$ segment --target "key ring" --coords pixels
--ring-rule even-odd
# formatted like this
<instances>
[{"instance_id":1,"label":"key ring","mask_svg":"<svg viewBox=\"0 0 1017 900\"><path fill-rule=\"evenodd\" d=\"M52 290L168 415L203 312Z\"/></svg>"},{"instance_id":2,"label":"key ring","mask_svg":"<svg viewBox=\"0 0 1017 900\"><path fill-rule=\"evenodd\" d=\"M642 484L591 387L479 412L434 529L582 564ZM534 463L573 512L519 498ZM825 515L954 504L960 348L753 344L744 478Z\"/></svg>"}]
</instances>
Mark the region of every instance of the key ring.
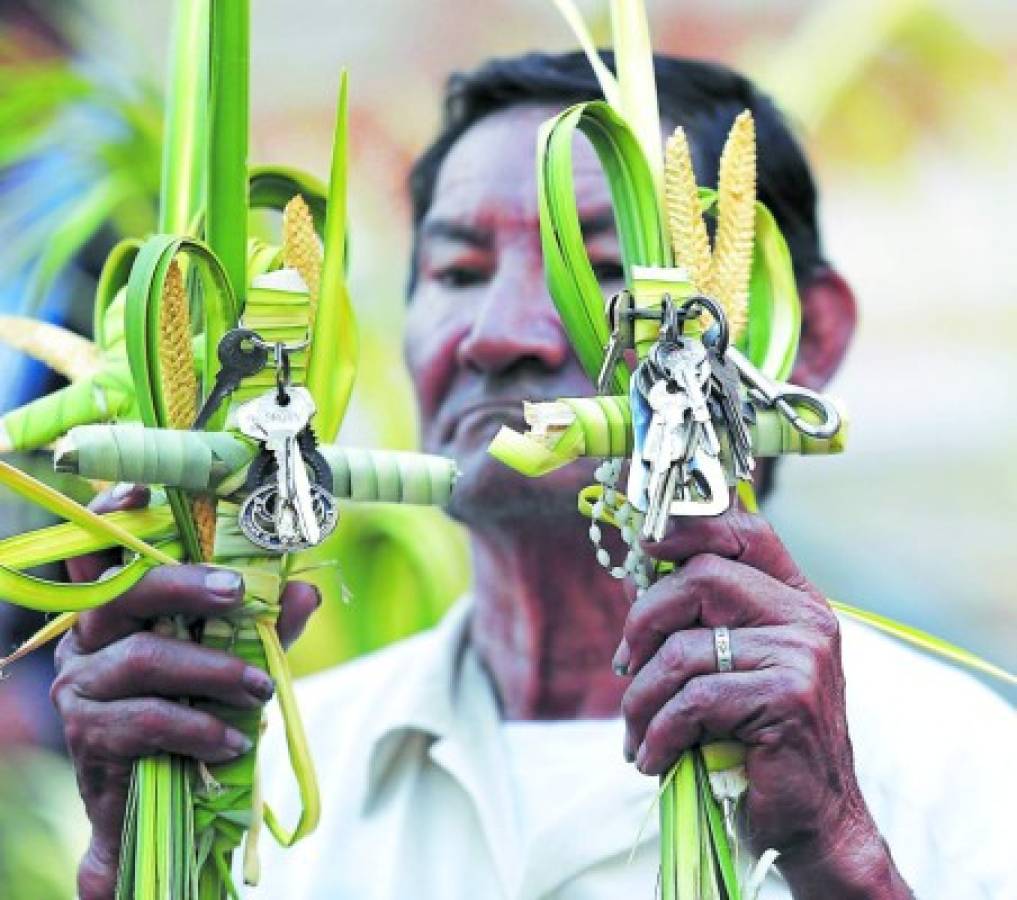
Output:
<instances>
[{"instance_id":1,"label":"key ring","mask_svg":"<svg viewBox=\"0 0 1017 900\"><path fill-rule=\"evenodd\" d=\"M719 332L713 342L713 347L721 357L726 353L729 345L730 335L727 318L720 304L712 298L705 295L696 295L686 299L679 309L683 321L693 318L691 312L696 308L707 311L714 320Z\"/></svg>"},{"instance_id":2,"label":"key ring","mask_svg":"<svg viewBox=\"0 0 1017 900\"><path fill-rule=\"evenodd\" d=\"M295 353L306 349L310 345L311 339L309 335L301 341L289 344L279 341L267 341L255 332L252 331L250 338L252 344L262 349L274 351L276 347L281 347L285 353Z\"/></svg>"},{"instance_id":3,"label":"key ring","mask_svg":"<svg viewBox=\"0 0 1017 900\"><path fill-rule=\"evenodd\" d=\"M277 399L280 406L285 406L290 401L286 390L289 385L291 372L289 353L282 341L274 344L274 361L276 372Z\"/></svg>"},{"instance_id":4,"label":"key ring","mask_svg":"<svg viewBox=\"0 0 1017 900\"><path fill-rule=\"evenodd\" d=\"M281 341L271 342L265 340L255 332L251 332L250 341L255 347L273 352L273 361L276 371L276 380L277 398L280 405L285 406L288 402L289 398L286 390L290 383L291 377L290 354L306 349L310 344L310 336L299 342L288 344Z\"/></svg>"}]
</instances>

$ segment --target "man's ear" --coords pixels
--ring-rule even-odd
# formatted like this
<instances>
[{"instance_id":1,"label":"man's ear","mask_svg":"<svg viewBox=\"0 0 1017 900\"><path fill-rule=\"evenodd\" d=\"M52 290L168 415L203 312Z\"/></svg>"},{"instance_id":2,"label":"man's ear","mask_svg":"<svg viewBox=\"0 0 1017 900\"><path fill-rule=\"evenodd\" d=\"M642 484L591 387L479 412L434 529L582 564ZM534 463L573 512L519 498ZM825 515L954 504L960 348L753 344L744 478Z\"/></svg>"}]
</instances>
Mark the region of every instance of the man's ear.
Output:
<instances>
[{"instance_id":1,"label":"man's ear","mask_svg":"<svg viewBox=\"0 0 1017 900\"><path fill-rule=\"evenodd\" d=\"M801 292L802 314L802 327L799 348L790 379L792 383L815 390L822 390L839 368L845 356L855 330L857 315L857 307L853 291L840 274L828 267L822 267Z\"/></svg>"}]
</instances>

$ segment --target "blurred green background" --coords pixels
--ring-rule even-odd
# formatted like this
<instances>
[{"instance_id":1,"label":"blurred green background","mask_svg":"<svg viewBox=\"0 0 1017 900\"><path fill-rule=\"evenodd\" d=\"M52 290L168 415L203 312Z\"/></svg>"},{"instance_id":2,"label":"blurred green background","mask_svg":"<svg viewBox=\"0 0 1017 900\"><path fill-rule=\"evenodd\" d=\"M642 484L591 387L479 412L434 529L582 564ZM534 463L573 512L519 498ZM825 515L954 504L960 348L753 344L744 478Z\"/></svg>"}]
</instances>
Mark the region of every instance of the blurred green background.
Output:
<instances>
[{"instance_id":1,"label":"blurred green background","mask_svg":"<svg viewBox=\"0 0 1017 900\"><path fill-rule=\"evenodd\" d=\"M1009 456L1017 445L1010 387L1017 379L1011 335L1017 325L1017 264L1011 220L1017 213L1017 172L1008 149L1017 143L1017 6L1007 0L853 0L685 3L648 2L656 49L724 61L742 68L772 91L802 134L818 173L828 256L855 287L861 306L860 330L844 370L832 387L852 413L850 449L842 458L785 460L767 512L809 576L830 595L931 630L1014 670L1017 665L1013 596L1017 477ZM415 443L414 407L399 351L410 233L404 182L410 163L436 129L441 85L450 70L472 67L486 57L532 49L572 49L572 40L548 0L486 0L482 3L399 0L272 2L253 3L252 162L285 162L325 175L339 66L351 69L353 296L363 331L363 364L343 440L362 445L408 448ZM106 0L0 2L0 305L87 328L90 279L117 232L146 229L158 174L158 102L173 4ZM340 572L353 593L350 603L325 610L296 649L297 667L307 670L391 640L432 621L468 580L461 536L437 514L351 512L340 534ZM0 898L69 898L74 862L84 831L69 775L59 756L39 756L33 747L61 748L59 731L45 697L46 664L33 662L0 687ZM76 222L82 249L66 269L52 249L54 228ZM93 188L112 174L126 174L130 188L104 207ZM600 39L607 39L606 2L579 2ZM18 370L22 393L50 384L41 369ZM16 360L0 354L0 383L13 391ZM26 625L0 617L0 639L15 641ZM6 532L29 526L8 516ZM357 565L366 556L385 565Z\"/></svg>"}]
</instances>

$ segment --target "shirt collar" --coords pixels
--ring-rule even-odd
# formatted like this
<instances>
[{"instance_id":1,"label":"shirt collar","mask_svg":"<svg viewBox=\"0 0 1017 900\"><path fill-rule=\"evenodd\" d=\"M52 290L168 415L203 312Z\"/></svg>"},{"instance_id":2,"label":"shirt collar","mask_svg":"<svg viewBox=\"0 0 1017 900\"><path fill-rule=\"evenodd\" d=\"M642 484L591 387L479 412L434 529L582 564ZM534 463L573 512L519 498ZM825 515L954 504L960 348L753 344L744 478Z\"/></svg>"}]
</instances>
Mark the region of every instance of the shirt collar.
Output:
<instances>
[{"instance_id":1,"label":"shirt collar","mask_svg":"<svg viewBox=\"0 0 1017 900\"><path fill-rule=\"evenodd\" d=\"M397 776L409 750L445 770L460 784L472 800L494 864L504 885L520 884L519 896L546 896L572 876L603 859L632 853L636 844L644 849L657 833L651 813L655 789L650 779L645 786L628 777L618 777L616 787L604 790L547 835L547 846L538 849L523 870L512 826L513 802L501 740L491 740L501 722L494 688L468 638L472 600L468 595L458 600L435 628L409 639L420 643L404 658L405 664L390 667L375 696L382 698L365 739L365 770L359 809L368 816L389 778ZM583 841L563 857L561 848L571 846L577 822L600 822L597 841ZM426 750L413 740L426 740Z\"/></svg>"},{"instance_id":2,"label":"shirt collar","mask_svg":"<svg viewBox=\"0 0 1017 900\"><path fill-rule=\"evenodd\" d=\"M368 810L375 795L392 769L392 765L404 740L414 732L439 741L450 735L456 727L456 703L459 695L465 658L468 652L468 632L473 600L467 595L460 598L447 612L435 627L409 640L417 642L416 652L407 661L407 667L388 673L384 693L385 701L376 711L366 737L364 791L361 801L362 812Z\"/></svg>"}]
</instances>

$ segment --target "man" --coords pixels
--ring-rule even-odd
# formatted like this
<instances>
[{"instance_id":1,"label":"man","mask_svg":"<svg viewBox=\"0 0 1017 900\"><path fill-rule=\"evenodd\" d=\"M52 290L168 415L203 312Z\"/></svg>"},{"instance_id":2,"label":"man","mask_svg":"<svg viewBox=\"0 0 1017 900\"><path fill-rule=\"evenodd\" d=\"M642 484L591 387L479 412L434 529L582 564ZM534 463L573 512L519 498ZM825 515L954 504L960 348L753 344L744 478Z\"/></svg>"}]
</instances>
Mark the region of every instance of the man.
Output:
<instances>
[{"instance_id":1,"label":"man","mask_svg":"<svg viewBox=\"0 0 1017 900\"><path fill-rule=\"evenodd\" d=\"M282 856L263 843L265 884L251 896L302 898L652 898L656 888L656 834L640 828L652 809L659 775L688 747L710 739L735 738L747 744L750 782L741 830L754 853L773 848L781 854L763 897L870 898L1002 896L1008 864L995 812L1008 776L968 759L971 743L1006 748L1013 724L1005 704L973 681L835 616L764 521L737 509L715 519L677 521L651 554L681 564L633 606L594 559L574 501L592 466L575 465L539 481L523 480L484 452L499 424L520 424L520 401L590 393L543 283L532 150L538 125L566 104L596 95L596 85L582 56L533 56L497 61L450 83L445 129L412 174L415 244L405 352L418 392L425 449L456 457L463 472L450 513L470 530L475 575L472 590L435 630L303 683L301 703L322 782L324 814L318 833ZM217 762L243 752L247 742L209 716L162 698L202 696L251 707L272 693L265 676L228 656L140 631L145 622L172 611L201 617L238 603L243 587L225 573L185 567L155 571L114 605L86 615L61 644L54 699L63 716L94 834L79 875L82 900L111 896L129 767L138 755L166 749ZM813 184L806 163L771 104L744 79L718 66L661 58L657 74L665 127L687 126L701 183L715 182L720 145L737 112L752 108L760 137L760 195L776 215L791 245L806 315L793 381L820 389L836 370L850 340L855 312L850 289L820 255ZM616 289L621 271L606 187L589 147L577 145L575 184L589 252L607 291ZM278 628L292 640L317 602L312 589L290 584ZM265 766L269 799L290 794L278 730L271 731ZM730 628L735 671L717 673L712 628ZM94 557L70 563L74 578L95 578L110 561ZM142 504L144 492L128 489L104 501L105 509Z\"/></svg>"}]
</instances>

